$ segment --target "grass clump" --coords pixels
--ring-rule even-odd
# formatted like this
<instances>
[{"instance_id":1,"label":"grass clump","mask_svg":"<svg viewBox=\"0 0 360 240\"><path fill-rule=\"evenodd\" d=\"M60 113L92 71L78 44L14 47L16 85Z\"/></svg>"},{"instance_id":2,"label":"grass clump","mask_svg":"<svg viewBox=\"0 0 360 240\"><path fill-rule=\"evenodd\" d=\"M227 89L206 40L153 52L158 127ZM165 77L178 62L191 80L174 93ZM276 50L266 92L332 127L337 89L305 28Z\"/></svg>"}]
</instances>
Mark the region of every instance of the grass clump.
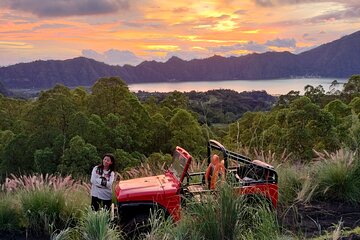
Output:
<instances>
[{"instance_id":1,"label":"grass clump","mask_svg":"<svg viewBox=\"0 0 360 240\"><path fill-rule=\"evenodd\" d=\"M15 203L14 205L13 199L8 195L1 195L0 208L0 231L4 231L8 232L12 231L16 231L21 227L22 221L20 212L18 206L17 207Z\"/></svg>"},{"instance_id":2,"label":"grass clump","mask_svg":"<svg viewBox=\"0 0 360 240\"><path fill-rule=\"evenodd\" d=\"M317 164L313 179L314 184L316 187L315 198L322 200L322 199L351 202L360 202L360 168L359 159L355 158L355 153L350 151L346 151L342 149L332 154L325 153L325 154L319 156L320 160Z\"/></svg>"},{"instance_id":3,"label":"grass clump","mask_svg":"<svg viewBox=\"0 0 360 240\"><path fill-rule=\"evenodd\" d=\"M191 199L187 204L186 210L183 211L182 218L178 224L174 225L168 222L162 224L158 224L158 220L150 220L152 226L155 225L155 230L146 235L146 239L200 239L213 240L224 239L228 240L243 239L277 239L279 235L279 228L275 214L270 209L268 202L255 198L251 202L247 196L239 195L234 192L232 187L227 184L223 184L214 194L203 196L201 201Z\"/></svg>"},{"instance_id":4,"label":"grass clump","mask_svg":"<svg viewBox=\"0 0 360 240\"><path fill-rule=\"evenodd\" d=\"M109 212L103 209L96 212L88 208L84 213L79 222L78 229L80 235L80 239L89 240L110 240L115 239L117 240L122 238L120 231L111 223Z\"/></svg>"},{"instance_id":5,"label":"grass clump","mask_svg":"<svg viewBox=\"0 0 360 240\"><path fill-rule=\"evenodd\" d=\"M277 167L278 177L279 201L279 205L284 206L286 206L292 203L296 200L304 182L304 180L306 177L306 173L303 165L298 166L296 165L280 165Z\"/></svg>"},{"instance_id":6,"label":"grass clump","mask_svg":"<svg viewBox=\"0 0 360 240\"><path fill-rule=\"evenodd\" d=\"M23 216L25 217L27 229L33 234L49 234L55 229L62 229L68 220L63 214L65 207L65 202L64 193L61 191L55 191L48 188L41 189L32 191L25 191L20 194L20 200L22 208Z\"/></svg>"}]
</instances>

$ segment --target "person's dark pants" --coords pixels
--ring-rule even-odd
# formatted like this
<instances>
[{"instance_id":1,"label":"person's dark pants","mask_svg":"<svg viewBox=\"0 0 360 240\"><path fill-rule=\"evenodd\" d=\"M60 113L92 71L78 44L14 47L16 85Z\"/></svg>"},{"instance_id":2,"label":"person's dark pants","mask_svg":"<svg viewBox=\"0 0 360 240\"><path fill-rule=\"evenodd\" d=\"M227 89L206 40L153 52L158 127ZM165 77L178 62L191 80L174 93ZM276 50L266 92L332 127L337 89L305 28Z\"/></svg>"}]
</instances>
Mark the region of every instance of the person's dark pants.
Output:
<instances>
[{"instance_id":1,"label":"person's dark pants","mask_svg":"<svg viewBox=\"0 0 360 240\"><path fill-rule=\"evenodd\" d=\"M100 206L108 210L109 210L111 206L112 200L103 200L96 197L92 196L91 201L91 206L94 211L98 211L100 207Z\"/></svg>"}]
</instances>

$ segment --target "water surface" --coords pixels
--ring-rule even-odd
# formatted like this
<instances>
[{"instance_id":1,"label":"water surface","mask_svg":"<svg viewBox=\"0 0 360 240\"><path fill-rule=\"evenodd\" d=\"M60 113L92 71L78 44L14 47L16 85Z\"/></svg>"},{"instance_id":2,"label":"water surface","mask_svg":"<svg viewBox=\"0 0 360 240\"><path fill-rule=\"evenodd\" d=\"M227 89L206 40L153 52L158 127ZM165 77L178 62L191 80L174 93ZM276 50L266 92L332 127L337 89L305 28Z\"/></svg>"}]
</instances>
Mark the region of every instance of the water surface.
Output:
<instances>
[{"instance_id":1,"label":"water surface","mask_svg":"<svg viewBox=\"0 0 360 240\"><path fill-rule=\"evenodd\" d=\"M264 90L273 95L285 94L292 90L303 92L306 85L311 85L315 87L319 85L322 85L325 91L329 91L329 88L333 80L343 83L347 81L346 79L326 78L293 78L289 79L258 80L235 80L213 81L184 82L158 83L152 83L130 84L129 85L130 90L135 92L139 91L156 92L169 92L177 90L181 92L198 91L206 91L216 89L231 89L239 92L257 90ZM339 87L340 90L342 88L342 84Z\"/></svg>"}]
</instances>

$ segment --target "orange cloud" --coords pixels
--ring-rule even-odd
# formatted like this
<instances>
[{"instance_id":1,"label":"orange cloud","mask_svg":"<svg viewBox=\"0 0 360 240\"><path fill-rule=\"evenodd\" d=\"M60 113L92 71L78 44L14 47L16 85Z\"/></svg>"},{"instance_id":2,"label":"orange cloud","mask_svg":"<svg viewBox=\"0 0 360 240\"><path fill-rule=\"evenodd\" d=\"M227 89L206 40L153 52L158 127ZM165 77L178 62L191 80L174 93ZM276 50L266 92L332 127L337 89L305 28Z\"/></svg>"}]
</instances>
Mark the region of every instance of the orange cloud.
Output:
<instances>
[{"instance_id":1,"label":"orange cloud","mask_svg":"<svg viewBox=\"0 0 360 240\"><path fill-rule=\"evenodd\" d=\"M43 9L36 9L41 3L51 7L57 6L53 1L45 2L38 0L20 0L23 3L34 3L25 10L25 4L16 7L13 3L19 0L5 0L6 4L0 5L0 15L1 33L0 54L5 53L19 59L27 59L75 57L81 54L82 50L87 49L102 53L110 49L116 49L120 51L129 51L139 56L156 57L164 57L174 52L178 53L183 52L188 56L199 56L203 57L205 52L211 54L214 49L220 54L246 54L248 50L244 46L262 50L262 45L276 51L287 50L295 51L300 48L306 48L336 39L341 36L355 31L360 28L359 16L355 10L357 5L352 1L335 0L331 1L294 1L278 0L266 1L272 4L258 4L265 1L248 0L241 1L221 0L206 0L202 1L184 0L179 1L153 0L134 1L118 0L85 0L92 4L101 4L101 8L87 10L76 8L78 4L74 2L74 8L70 10L59 8L58 12L50 13ZM296 47L288 48L280 45L270 46L265 45L268 41L277 39L295 39ZM0 65L6 64L7 57L0 60ZM242 46L242 49L233 49L233 46ZM309 35L304 39L304 33Z\"/></svg>"}]
</instances>

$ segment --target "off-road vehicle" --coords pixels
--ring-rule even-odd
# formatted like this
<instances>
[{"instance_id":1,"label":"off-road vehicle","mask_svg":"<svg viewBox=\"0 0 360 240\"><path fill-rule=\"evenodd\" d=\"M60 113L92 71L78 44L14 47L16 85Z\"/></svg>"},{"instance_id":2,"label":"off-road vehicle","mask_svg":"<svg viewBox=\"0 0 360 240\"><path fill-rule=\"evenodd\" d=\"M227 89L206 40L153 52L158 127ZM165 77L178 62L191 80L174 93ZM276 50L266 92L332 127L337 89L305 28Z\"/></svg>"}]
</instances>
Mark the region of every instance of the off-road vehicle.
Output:
<instances>
[{"instance_id":1,"label":"off-road vehicle","mask_svg":"<svg viewBox=\"0 0 360 240\"><path fill-rule=\"evenodd\" d=\"M171 217L174 221L178 221L181 217L181 208L185 206L183 199L194 197L201 200L201 195L210 193L216 190L210 190L204 181L205 172L188 172L193 157L187 151L180 147L176 147L173 156L173 161L170 167L161 175L126 180L122 180L116 185L115 192L117 202L117 207L120 224L128 231L136 228L137 225L146 222L149 217L150 210L162 210L166 217ZM223 145L216 141L210 140L207 147L208 163L210 165L211 157L215 152L222 158L225 169L226 179L232 179L234 190L240 194L244 194L248 196L259 196L267 200L275 209L278 198L277 173L271 165L258 160L252 160L247 157L231 151L227 150Z\"/></svg>"}]
</instances>

